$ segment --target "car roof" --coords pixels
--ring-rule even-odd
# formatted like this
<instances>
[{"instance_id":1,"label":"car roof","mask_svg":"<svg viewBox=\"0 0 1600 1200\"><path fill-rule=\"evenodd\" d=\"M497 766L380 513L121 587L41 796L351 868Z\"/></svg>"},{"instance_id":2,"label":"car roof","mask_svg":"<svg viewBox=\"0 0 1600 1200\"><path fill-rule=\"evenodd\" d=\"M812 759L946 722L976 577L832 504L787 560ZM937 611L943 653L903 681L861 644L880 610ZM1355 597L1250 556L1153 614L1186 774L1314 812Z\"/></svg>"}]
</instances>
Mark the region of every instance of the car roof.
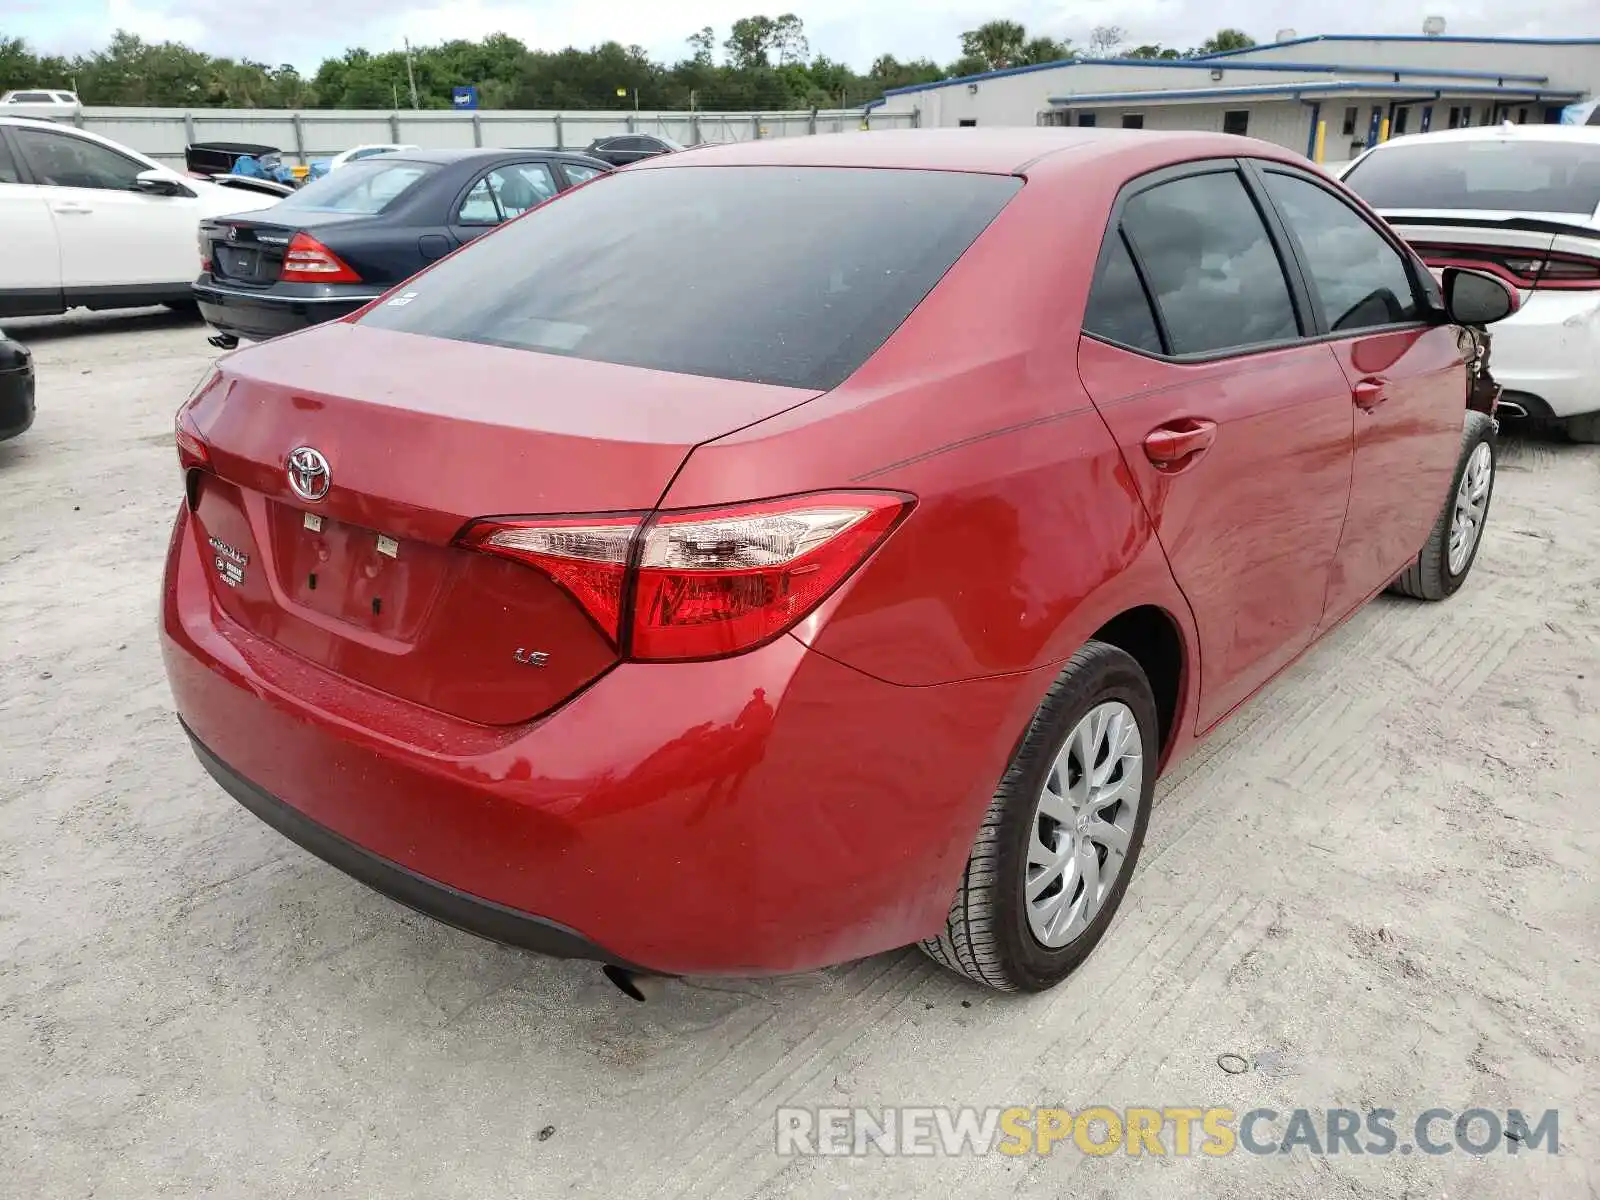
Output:
<instances>
[{"instance_id":1,"label":"car roof","mask_svg":"<svg viewBox=\"0 0 1600 1200\"><path fill-rule=\"evenodd\" d=\"M998 174L1025 174L1045 160L1069 154L1075 164L1126 157L1145 159L1170 156L1173 161L1240 154L1274 158L1289 158L1289 152L1264 142L1230 135L1173 131L1113 130L1072 127L1009 127L853 132L697 146L676 154L648 159L628 167L629 171L753 165L856 167L935 170Z\"/></svg>"},{"instance_id":2,"label":"car roof","mask_svg":"<svg viewBox=\"0 0 1600 1200\"><path fill-rule=\"evenodd\" d=\"M474 148L467 149L409 150L392 152L382 157L387 161L398 161L447 165L467 162L488 161L506 158L519 158L531 156L578 162L590 162L595 161L582 153L530 148Z\"/></svg>"},{"instance_id":3,"label":"car roof","mask_svg":"<svg viewBox=\"0 0 1600 1200\"><path fill-rule=\"evenodd\" d=\"M1591 126L1548 124L1507 124L1475 126L1401 136L1373 147L1372 152L1387 151L1400 147L1451 142L1523 141L1582 143L1600 146L1600 127Z\"/></svg>"}]
</instances>

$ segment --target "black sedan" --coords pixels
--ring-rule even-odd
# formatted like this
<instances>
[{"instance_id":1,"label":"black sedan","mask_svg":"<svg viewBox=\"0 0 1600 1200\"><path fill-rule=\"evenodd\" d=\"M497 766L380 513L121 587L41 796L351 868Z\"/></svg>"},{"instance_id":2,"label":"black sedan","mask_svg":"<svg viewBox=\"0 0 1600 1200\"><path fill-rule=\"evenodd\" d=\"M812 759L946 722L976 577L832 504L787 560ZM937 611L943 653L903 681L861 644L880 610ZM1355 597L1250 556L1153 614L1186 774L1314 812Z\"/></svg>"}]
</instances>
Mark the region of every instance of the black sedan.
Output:
<instances>
[{"instance_id":1,"label":"black sedan","mask_svg":"<svg viewBox=\"0 0 1600 1200\"><path fill-rule=\"evenodd\" d=\"M602 138L592 142L585 152L590 156L618 167L648 158L683 150L683 146L669 138L656 135L631 134Z\"/></svg>"},{"instance_id":2,"label":"black sedan","mask_svg":"<svg viewBox=\"0 0 1600 1200\"><path fill-rule=\"evenodd\" d=\"M19 435L31 427L35 412L35 380L30 352L22 345L9 339L0 330L0 442Z\"/></svg>"},{"instance_id":3,"label":"black sedan","mask_svg":"<svg viewBox=\"0 0 1600 1200\"><path fill-rule=\"evenodd\" d=\"M192 287L202 314L221 334L212 343L227 346L239 339L260 340L347 315L456 248L567 189L613 169L606 163L580 153L502 150L403 151L354 162L303 187L269 209L205 221L200 226L201 274Z\"/></svg>"}]
</instances>

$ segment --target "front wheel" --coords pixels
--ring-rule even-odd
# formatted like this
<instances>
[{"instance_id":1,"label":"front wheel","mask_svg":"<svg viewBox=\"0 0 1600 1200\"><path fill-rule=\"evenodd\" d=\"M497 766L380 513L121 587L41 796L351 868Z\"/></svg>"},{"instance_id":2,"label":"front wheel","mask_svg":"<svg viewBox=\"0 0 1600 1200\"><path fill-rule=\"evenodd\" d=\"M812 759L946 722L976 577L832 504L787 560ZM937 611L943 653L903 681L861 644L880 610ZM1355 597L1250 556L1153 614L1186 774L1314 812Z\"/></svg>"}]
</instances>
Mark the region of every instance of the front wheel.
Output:
<instances>
[{"instance_id":1,"label":"front wheel","mask_svg":"<svg viewBox=\"0 0 1600 1200\"><path fill-rule=\"evenodd\" d=\"M1103 936L1123 898L1146 834L1159 756L1158 723L1152 688L1138 663L1124 650L1093 640L1079 650L1045 696L984 817L942 933L919 946L937 962L980 983L1002 991L1043 991L1060 982L1084 960Z\"/></svg>"},{"instance_id":2,"label":"front wheel","mask_svg":"<svg viewBox=\"0 0 1600 1200\"><path fill-rule=\"evenodd\" d=\"M1469 574L1479 549L1492 498L1496 461L1495 429L1493 421L1484 414L1469 410L1466 414L1459 457L1448 497L1428 540L1415 561L1391 584L1392 591L1418 599L1434 601L1445 599L1456 592Z\"/></svg>"}]
</instances>

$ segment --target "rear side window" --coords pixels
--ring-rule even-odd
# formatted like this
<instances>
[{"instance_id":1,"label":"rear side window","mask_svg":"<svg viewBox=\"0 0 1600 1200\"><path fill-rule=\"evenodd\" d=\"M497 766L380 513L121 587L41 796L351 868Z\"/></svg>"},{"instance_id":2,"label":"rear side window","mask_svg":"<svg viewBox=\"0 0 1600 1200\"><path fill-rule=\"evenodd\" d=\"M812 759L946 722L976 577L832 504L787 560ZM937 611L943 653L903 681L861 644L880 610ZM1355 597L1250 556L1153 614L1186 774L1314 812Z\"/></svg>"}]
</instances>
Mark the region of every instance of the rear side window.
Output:
<instances>
[{"instance_id":1,"label":"rear side window","mask_svg":"<svg viewBox=\"0 0 1600 1200\"><path fill-rule=\"evenodd\" d=\"M386 155L353 162L310 183L278 202L273 210L334 212L358 215L378 215L437 168L436 164L392 160Z\"/></svg>"},{"instance_id":2,"label":"rear side window","mask_svg":"<svg viewBox=\"0 0 1600 1200\"><path fill-rule=\"evenodd\" d=\"M601 169L574 163L563 163L562 168L570 185L575 186L604 173Z\"/></svg>"},{"instance_id":3,"label":"rear side window","mask_svg":"<svg viewBox=\"0 0 1600 1200\"><path fill-rule=\"evenodd\" d=\"M1294 338L1300 334L1287 280L1262 218L1237 172L1227 171L1184 177L1137 194L1123 207L1122 228L1137 257L1166 329L1172 355L1208 353Z\"/></svg>"},{"instance_id":4,"label":"rear side window","mask_svg":"<svg viewBox=\"0 0 1600 1200\"><path fill-rule=\"evenodd\" d=\"M1159 354L1162 348L1159 332L1146 292L1136 272L1125 241L1120 232L1113 232L1103 263L1092 289L1084 321L1084 331L1120 345Z\"/></svg>"},{"instance_id":5,"label":"rear side window","mask_svg":"<svg viewBox=\"0 0 1600 1200\"><path fill-rule=\"evenodd\" d=\"M1343 181L1376 209L1506 210L1516 212L1553 212L1592 215L1600 208L1600 143L1507 139L1429 142L1426 138L1394 144L1369 154L1348 171Z\"/></svg>"},{"instance_id":6,"label":"rear side window","mask_svg":"<svg viewBox=\"0 0 1600 1200\"><path fill-rule=\"evenodd\" d=\"M453 340L491 344L688 374L816 389L835 387L872 354L912 311L1022 185L1015 177L942 172L768 166L661 169L623 172L594 187L578 189L480 239L408 284L405 304L381 304L361 319L363 324Z\"/></svg>"},{"instance_id":7,"label":"rear side window","mask_svg":"<svg viewBox=\"0 0 1600 1200\"><path fill-rule=\"evenodd\" d=\"M1306 275L1319 299L1329 330L1348 331L1413 321L1419 314L1414 281L1400 253L1351 207L1327 191L1306 180L1276 172L1266 172L1266 188L1290 232Z\"/></svg>"}]
</instances>

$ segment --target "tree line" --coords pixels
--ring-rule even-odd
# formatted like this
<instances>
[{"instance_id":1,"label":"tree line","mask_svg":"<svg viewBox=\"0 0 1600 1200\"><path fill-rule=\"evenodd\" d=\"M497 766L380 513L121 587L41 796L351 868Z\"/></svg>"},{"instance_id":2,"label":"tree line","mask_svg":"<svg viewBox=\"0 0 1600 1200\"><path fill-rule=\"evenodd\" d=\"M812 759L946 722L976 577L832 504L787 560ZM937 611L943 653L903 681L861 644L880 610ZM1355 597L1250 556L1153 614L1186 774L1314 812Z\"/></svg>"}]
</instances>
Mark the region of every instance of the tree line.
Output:
<instances>
[{"instance_id":1,"label":"tree line","mask_svg":"<svg viewBox=\"0 0 1600 1200\"><path fill-rule=\"evenodd\" d=\"M352 48L305 76L292 65L213 56L175 42L153 43L119 30L104 49L71 57L36 54L22 39L0 37L0 90L40 87L71 88L88 105L182 107L299 108L408 108L427 108L450 108L454 86L477 86L481 107L508 109L776 110L859 106L889 89L1011 67L1082 57L1184 58L1255 45L1243 31L1225 28L1201 45L1183 50L1158 44L1131 45L1127 32L1116 25L1096 28L1082 51L1069 40L1031 35L1021 23L996 19L960 36L960 56L943 65L925 57L903 62L888 53L877 58L865 75L822 54L812 55L801 19L792 14L737 19L721 42L710 25L688 36L685 56L671 65L654 61L642 47L609 42L587 49L533 50L506 34L380 53Z\"/></svg>"}]
</instances>

